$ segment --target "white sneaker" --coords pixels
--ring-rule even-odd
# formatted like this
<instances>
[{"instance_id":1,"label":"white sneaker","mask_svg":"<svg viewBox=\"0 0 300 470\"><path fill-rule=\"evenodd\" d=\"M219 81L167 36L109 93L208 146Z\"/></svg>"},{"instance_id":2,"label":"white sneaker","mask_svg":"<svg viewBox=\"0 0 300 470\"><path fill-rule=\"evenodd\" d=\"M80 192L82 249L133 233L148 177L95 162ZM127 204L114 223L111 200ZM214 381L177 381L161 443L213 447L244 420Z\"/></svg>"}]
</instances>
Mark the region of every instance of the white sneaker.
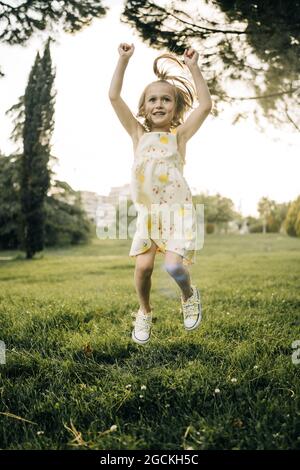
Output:
<instances>
[{"instance_id":1,"label":"white sneaker","mask_svg":"<svg viewBox=\"0 0 300 470\"><path fill-rule=\"evenodd\" d=\"M202 318L201 305L200 297L200 293L197 287L191 286L193 293L191 297L190 297L184 302L182 296L181 299L182 309L184 325L185 329L190 331L196 329L200 324Z\"/></svg>"},{"instance_id":2,"label":"white sneaker","mask_svg":"<svg viewBox=\"0 0 300 470\"><path fill-rule=\"evenodd\" d=\"M150 339L152 322L152 311L148 314L144 314L142 310L140 308L136 315L136 318L134 324L134 328L132 332L132 337L133 341L137 343L142 345L147 343Z\"/></svg>"}]
</instances>

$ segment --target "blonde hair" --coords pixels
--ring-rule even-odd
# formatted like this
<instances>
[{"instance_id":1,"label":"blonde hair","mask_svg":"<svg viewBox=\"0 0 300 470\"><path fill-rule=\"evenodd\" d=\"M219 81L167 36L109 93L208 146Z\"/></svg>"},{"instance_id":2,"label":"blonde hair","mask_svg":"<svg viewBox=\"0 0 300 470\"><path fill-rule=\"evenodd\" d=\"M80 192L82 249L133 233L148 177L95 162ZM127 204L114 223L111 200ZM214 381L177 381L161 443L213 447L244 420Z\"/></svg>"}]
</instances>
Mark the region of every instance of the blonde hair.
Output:
<instances>
[{"instance_id":1,"label":"blonde hair","mask_svg":"<svg viewBox=\"0 0 300 470\"><path fill-rule=\"evenodd\" d=\"M196 98L196 95L194 87L191 81L187 78L181 75L171 75L165 67L166 62L170 61L178 65L181 69L185 70L185 65L175 55L167 53L161 55L154 60L153 69L154 73L159 79L147 85L142 94L139 100L138 107L138 112L136 116L144 118L143 125L147 131L151 131L151 123L147 117L145 110L145 104L146 92L150 86L156 83L168 83L173 89L175 97L175 110L174 117L171 123L171 128L175 128L180 125L183 121L186 113L191 109ZM158 66L158 61L162 59L166 59L160 69Z\"/></svg>"}]
</instances>

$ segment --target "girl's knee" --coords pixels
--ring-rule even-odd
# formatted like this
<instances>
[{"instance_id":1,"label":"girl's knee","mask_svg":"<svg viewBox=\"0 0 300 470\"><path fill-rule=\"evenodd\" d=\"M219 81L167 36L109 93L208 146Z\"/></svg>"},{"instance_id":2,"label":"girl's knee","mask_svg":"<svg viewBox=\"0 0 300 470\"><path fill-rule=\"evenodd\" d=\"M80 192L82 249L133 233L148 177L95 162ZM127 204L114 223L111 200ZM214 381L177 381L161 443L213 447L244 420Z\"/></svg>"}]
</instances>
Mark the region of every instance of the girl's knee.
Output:
<instances>
[{"instance_id":1,"label":"girl's knee","mask_svg":"<svg viewBox=\"0 0 300 470\"><path fill-rule=\"evenodd\" d=\"M174 264L166 263L165 264L164 266L166 270L174 280L178 283L187 282L189 278L189 276L186 270L182 264L183 263L178 264Z\"/></svg>"},{"instance_id":2,"label":"girl's knee","mask_svg":"<svg viewBox=\"0 0 300 470\"><path fill-rule=\"evenodd\" d=\"M164 269L171 275L177 273L180 269L180 264L176 263L165 262L164 265Z\"/></svg>"},{"instance_id":3,"label":"girl's knee","mask_svg":"<svg viewBox=\"0 0 300 470\"><path fill-rule=\"evenodd\" d=\"M182 264L183 263L172 263L166 262L164 265L165 270L175 279L178 280L182 280L186 278L186 272Z\"/></svg>"}]
</instances>

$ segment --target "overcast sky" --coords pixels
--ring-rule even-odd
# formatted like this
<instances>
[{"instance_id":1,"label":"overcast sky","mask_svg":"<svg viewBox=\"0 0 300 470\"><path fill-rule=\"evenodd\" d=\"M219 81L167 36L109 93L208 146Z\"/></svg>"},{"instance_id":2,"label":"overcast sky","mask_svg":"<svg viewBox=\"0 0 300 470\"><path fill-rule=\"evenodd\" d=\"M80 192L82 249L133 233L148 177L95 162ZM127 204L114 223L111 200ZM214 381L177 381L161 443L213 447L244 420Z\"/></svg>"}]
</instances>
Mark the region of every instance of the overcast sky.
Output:
<instances>
[{"instance_id":1,"label":"overcast sky","mask_svg":"<svg viewBox=\"0 0 300 470\"><path fill-rule=\"evenodd\" d=\"M134 113L136 113L138 100L145 86L155 78L152 71L153 59L161 53L144 45L129 27L119 22L122 1L115 0L110 11L104 19L95 20L90 27L75 35L60 34L57 44L52 45L52 57L56 70L55 88L57 92L52 153L59 158L59 165L55 167L57 178L66 181L76 190L90 190L106 196L112 187L129 183L133 154L131 140L119 122L108 100L109 85L118 57L117 49L120 42L133 42L136 48L126 72L122 95ZM296 134L273 130L271 126L264 135L259 132L251 120L232 126L232 110L231 106L222 116L215 118L210 115L188 144L184 174L193 192L205 191L211 194L218 192L234 201L236 209L241 210L244 215L257 215L256 206L260 197L266 196L281 202L292 200L300 194L299 179L300 170L299 151L300 137ZM24 92L30 70L38 49L42 50L43 36L38 34L25 46L0 46L1 66L6 75L0 82L0 150L8 155L15 147L9 140L12 124L5 112Z\"/></svg>"}]
</instances>

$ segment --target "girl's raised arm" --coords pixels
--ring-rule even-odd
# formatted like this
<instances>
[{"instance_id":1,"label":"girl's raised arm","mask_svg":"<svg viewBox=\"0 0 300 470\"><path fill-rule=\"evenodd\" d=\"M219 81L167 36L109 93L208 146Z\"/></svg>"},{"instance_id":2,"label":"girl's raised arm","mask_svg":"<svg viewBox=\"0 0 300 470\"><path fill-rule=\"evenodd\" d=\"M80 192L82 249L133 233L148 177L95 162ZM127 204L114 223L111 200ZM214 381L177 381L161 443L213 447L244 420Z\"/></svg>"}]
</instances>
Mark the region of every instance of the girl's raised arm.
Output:
<instances>
[{"instance_id":1,"label":"girl's raised arm","mask_svg":"<svg viewBox=\"0 0 300 470\"><path fill-rule=\"evenodd\" d=\"M192 75L196 88L199 104L197 108L193 110L184 123L177 127L178 138L181 138L185 143L195 134L211 111L212 107L212 102L209 90L199 68L197 62L200 55L195 50L190 48L184 52L184 60Z\"/></svg>"},{"instance_id":2,"label":"girl's raised arm","mask_svg":"<svg viewBox=\"0 0 300 470\"><path fill-rule=\"evenodd\" d=\"M125 43L121 43L118 49L120 57L111 82L109 92L109 97L112 105L121 123L134 140L136 138L139 127L142 127L120 95L122 87L124 75L126 68L131 57L134 51L134 44L129 45Z\"/></svg>"}]
</instances>

